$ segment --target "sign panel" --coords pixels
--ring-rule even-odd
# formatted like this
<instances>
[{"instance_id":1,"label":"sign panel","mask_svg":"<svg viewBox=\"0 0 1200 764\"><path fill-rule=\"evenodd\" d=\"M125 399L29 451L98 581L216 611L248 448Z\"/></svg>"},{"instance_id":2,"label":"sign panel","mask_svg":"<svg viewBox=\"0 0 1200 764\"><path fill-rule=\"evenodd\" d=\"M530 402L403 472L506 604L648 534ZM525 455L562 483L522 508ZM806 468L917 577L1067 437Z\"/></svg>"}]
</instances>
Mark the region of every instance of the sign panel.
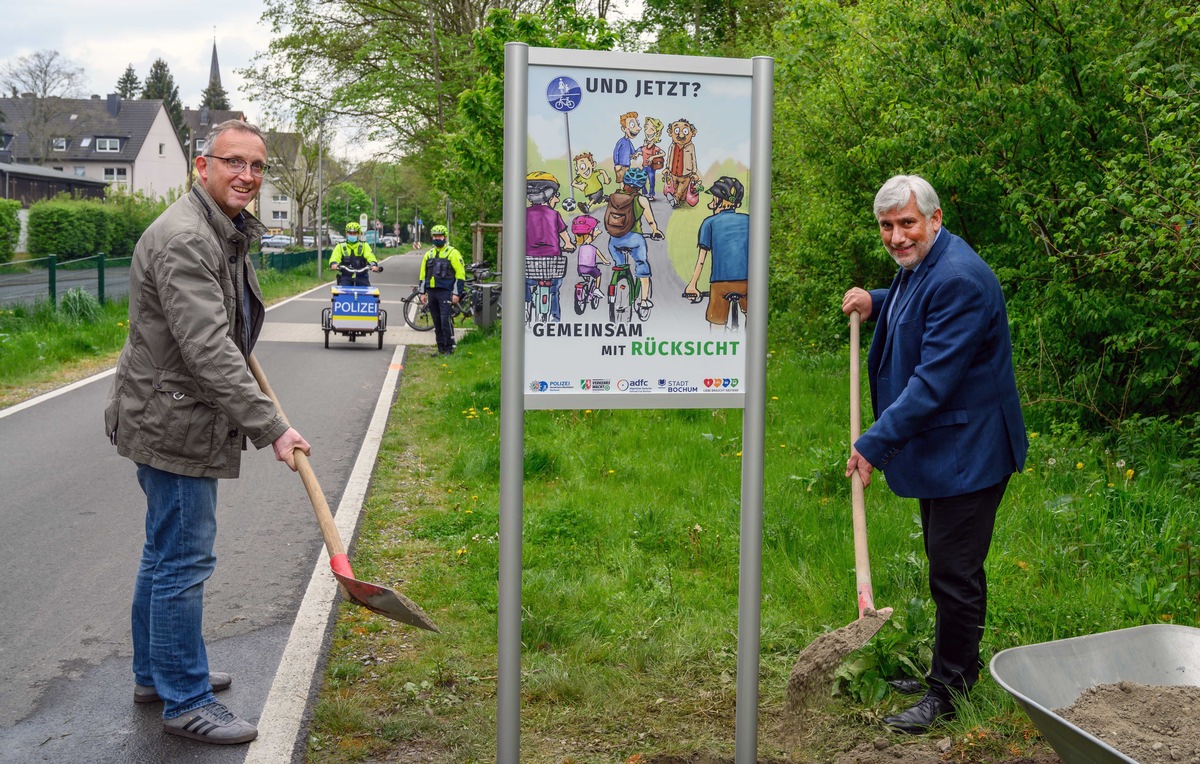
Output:
<instances>
[{"instance_id":1,"label":"sign panel","mask_svg":"<svg viewBox=\"0 0 1200 764\"><path fill-rule=\"evenodd\" d=\"M554 51L553 63L531 60L528 70L525 248L525 408L637 407L742 407L746 370L745 314L749 300L750 212L756 200L750 195L753 77L747 61L611 53L601 58L580 51Z\"/></svg>"}]
</instances>

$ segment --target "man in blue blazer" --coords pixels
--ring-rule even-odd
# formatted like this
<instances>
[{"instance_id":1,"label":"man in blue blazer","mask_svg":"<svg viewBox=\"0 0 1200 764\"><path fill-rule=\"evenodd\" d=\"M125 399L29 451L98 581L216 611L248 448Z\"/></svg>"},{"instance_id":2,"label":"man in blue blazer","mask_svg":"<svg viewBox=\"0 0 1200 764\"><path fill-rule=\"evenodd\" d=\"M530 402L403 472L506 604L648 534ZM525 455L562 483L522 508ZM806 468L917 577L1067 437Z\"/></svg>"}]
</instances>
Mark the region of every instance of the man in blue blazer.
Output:
<instances>
[{"instance_id":1,"label":"man in blue blazer","mask_svg":"<svg viewBox=\"0 0 1200 764\"><path fill-rule=\"evenodd\" d=\"M868 371L875 422L853 445L846 475L857 472L866 486L875 467L883 469L890 488L900 497L918 498L932 595L936 608L935 640L927 694L913 707L884 721L894 729L917 734L954 715L954 703L979 679L979 647L986 615L986 579L984 569L998 507L1012 473L1021 471L1028 446L1013 367L1011 343L1003 294L994 273L964 240L942 228L942 213L936 191L919 176L896 176L887 181L873 203L884 246L901 268L888 290L850 289L843 298L843 312L875 320L876 326L868 357Z\"/></svg>"}]
</instances>

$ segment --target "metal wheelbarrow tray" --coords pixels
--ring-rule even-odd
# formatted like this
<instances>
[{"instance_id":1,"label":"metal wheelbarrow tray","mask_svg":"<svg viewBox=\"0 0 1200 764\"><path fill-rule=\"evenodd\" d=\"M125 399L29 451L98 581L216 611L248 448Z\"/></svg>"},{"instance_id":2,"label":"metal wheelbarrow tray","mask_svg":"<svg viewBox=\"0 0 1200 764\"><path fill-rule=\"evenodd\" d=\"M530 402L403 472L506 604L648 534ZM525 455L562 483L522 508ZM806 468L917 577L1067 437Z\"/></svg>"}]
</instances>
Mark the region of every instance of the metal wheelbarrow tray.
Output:
<instances>
[{"instance_id":1,"label":"metal wheelbarrow tray","mask_svg":"<svg viewBox=\"0 0 1200 764\"><path fill-rule=\"evenodd\" d=\"M1200 686L1200 629L1176 625L1149 625L1007 649L995 655L989 665L993 678L1014 697L1065 764L1138 764L1135 760L1061 717L1052 710L1067 708L1089 687L1127 681L1147 685L1175 686L1184 685Z\"/></svg>"}]
</instances>

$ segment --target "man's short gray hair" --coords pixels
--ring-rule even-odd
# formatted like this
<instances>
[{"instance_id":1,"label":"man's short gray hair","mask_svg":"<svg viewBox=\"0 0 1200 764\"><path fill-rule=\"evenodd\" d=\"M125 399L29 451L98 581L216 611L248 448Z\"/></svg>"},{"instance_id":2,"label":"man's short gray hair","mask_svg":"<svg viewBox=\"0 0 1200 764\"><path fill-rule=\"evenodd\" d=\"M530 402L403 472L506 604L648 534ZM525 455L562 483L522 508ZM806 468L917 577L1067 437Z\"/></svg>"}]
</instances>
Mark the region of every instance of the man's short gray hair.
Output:
<instances>
[{"instance_id":1,"label":"man's short gray hair","mask_svg":"<svg viewBox=\"0 0 1200 764\"><path fill-rule=\"evenodd\" d=\"M226 132L233 130L238 130L250 133L259 138L266 147L266 141L264 136L260 129L255 125L245 121L234 119L230 119L215 125L208 134L205 145L205 150L206 154L210 152L214 146L219 136Z\"/></svg>"},{"instance_id":2,"label":"man's short gray hair","mask_svg":"<svg viewBox=\"0 0 1200 764\"><path fill-rule=\"evenodd\" d=\"M938 195L931 185L924 178L914 175L896 175L889 179L880 189L875 198L873 209L877 218L889 211L905 207L914 194L920 211L928 219L940 206Z\"/></svg>"}]
</instances>

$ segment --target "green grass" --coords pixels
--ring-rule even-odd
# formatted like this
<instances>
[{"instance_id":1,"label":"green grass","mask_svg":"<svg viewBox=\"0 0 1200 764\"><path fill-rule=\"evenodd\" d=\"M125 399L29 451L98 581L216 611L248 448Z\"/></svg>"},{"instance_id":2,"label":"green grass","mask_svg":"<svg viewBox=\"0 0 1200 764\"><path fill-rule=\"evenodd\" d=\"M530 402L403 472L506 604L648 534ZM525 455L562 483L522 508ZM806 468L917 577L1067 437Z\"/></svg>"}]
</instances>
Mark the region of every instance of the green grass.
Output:
<instances>
[{"instance_id":1,"label":"green grass","mask_svg":"<svg viewBox=\"0 0 1200 764\"><path fill-rule=\"evenodd\" d=\"M533 762L612 762L663 754L733 756L742 414L736 411L685 410L527 412L523 539L522 760ZM379 760L397 752L420 751L446 762L490 761L495 752L500 366L498 335L472 334L452 359L410 354L353 556L359 577L392 586L422 604L444 633L417 632L344 604L308 750L312 763ZM769 358L762 600L760 756L827 762L835 749L879 735L878 719L906 700L864 680L870 665L891 673L927 659L931 615L916 504L891 496L881 477L866 491L876 598L898 612L874 643L844 669L838 697L803 725L783 713L785 683L799 651L824 629L844 626L857 617L848 487L843 477L847 437L846 354L812 355L779 345ZM1014 478L1002 508L989 565L990 619L984 657L1010 646L1151 622L1197 623L1197 552L1186 544L1200 532L1200 501L1168 438L1168 424L1144 437L1101 440L1064 428L1034 436L1028 471ZM1028 721L996 683L984 680L950 731L961 756L1008 754L1037 748Z\"/></svg>"}]
</instances>

